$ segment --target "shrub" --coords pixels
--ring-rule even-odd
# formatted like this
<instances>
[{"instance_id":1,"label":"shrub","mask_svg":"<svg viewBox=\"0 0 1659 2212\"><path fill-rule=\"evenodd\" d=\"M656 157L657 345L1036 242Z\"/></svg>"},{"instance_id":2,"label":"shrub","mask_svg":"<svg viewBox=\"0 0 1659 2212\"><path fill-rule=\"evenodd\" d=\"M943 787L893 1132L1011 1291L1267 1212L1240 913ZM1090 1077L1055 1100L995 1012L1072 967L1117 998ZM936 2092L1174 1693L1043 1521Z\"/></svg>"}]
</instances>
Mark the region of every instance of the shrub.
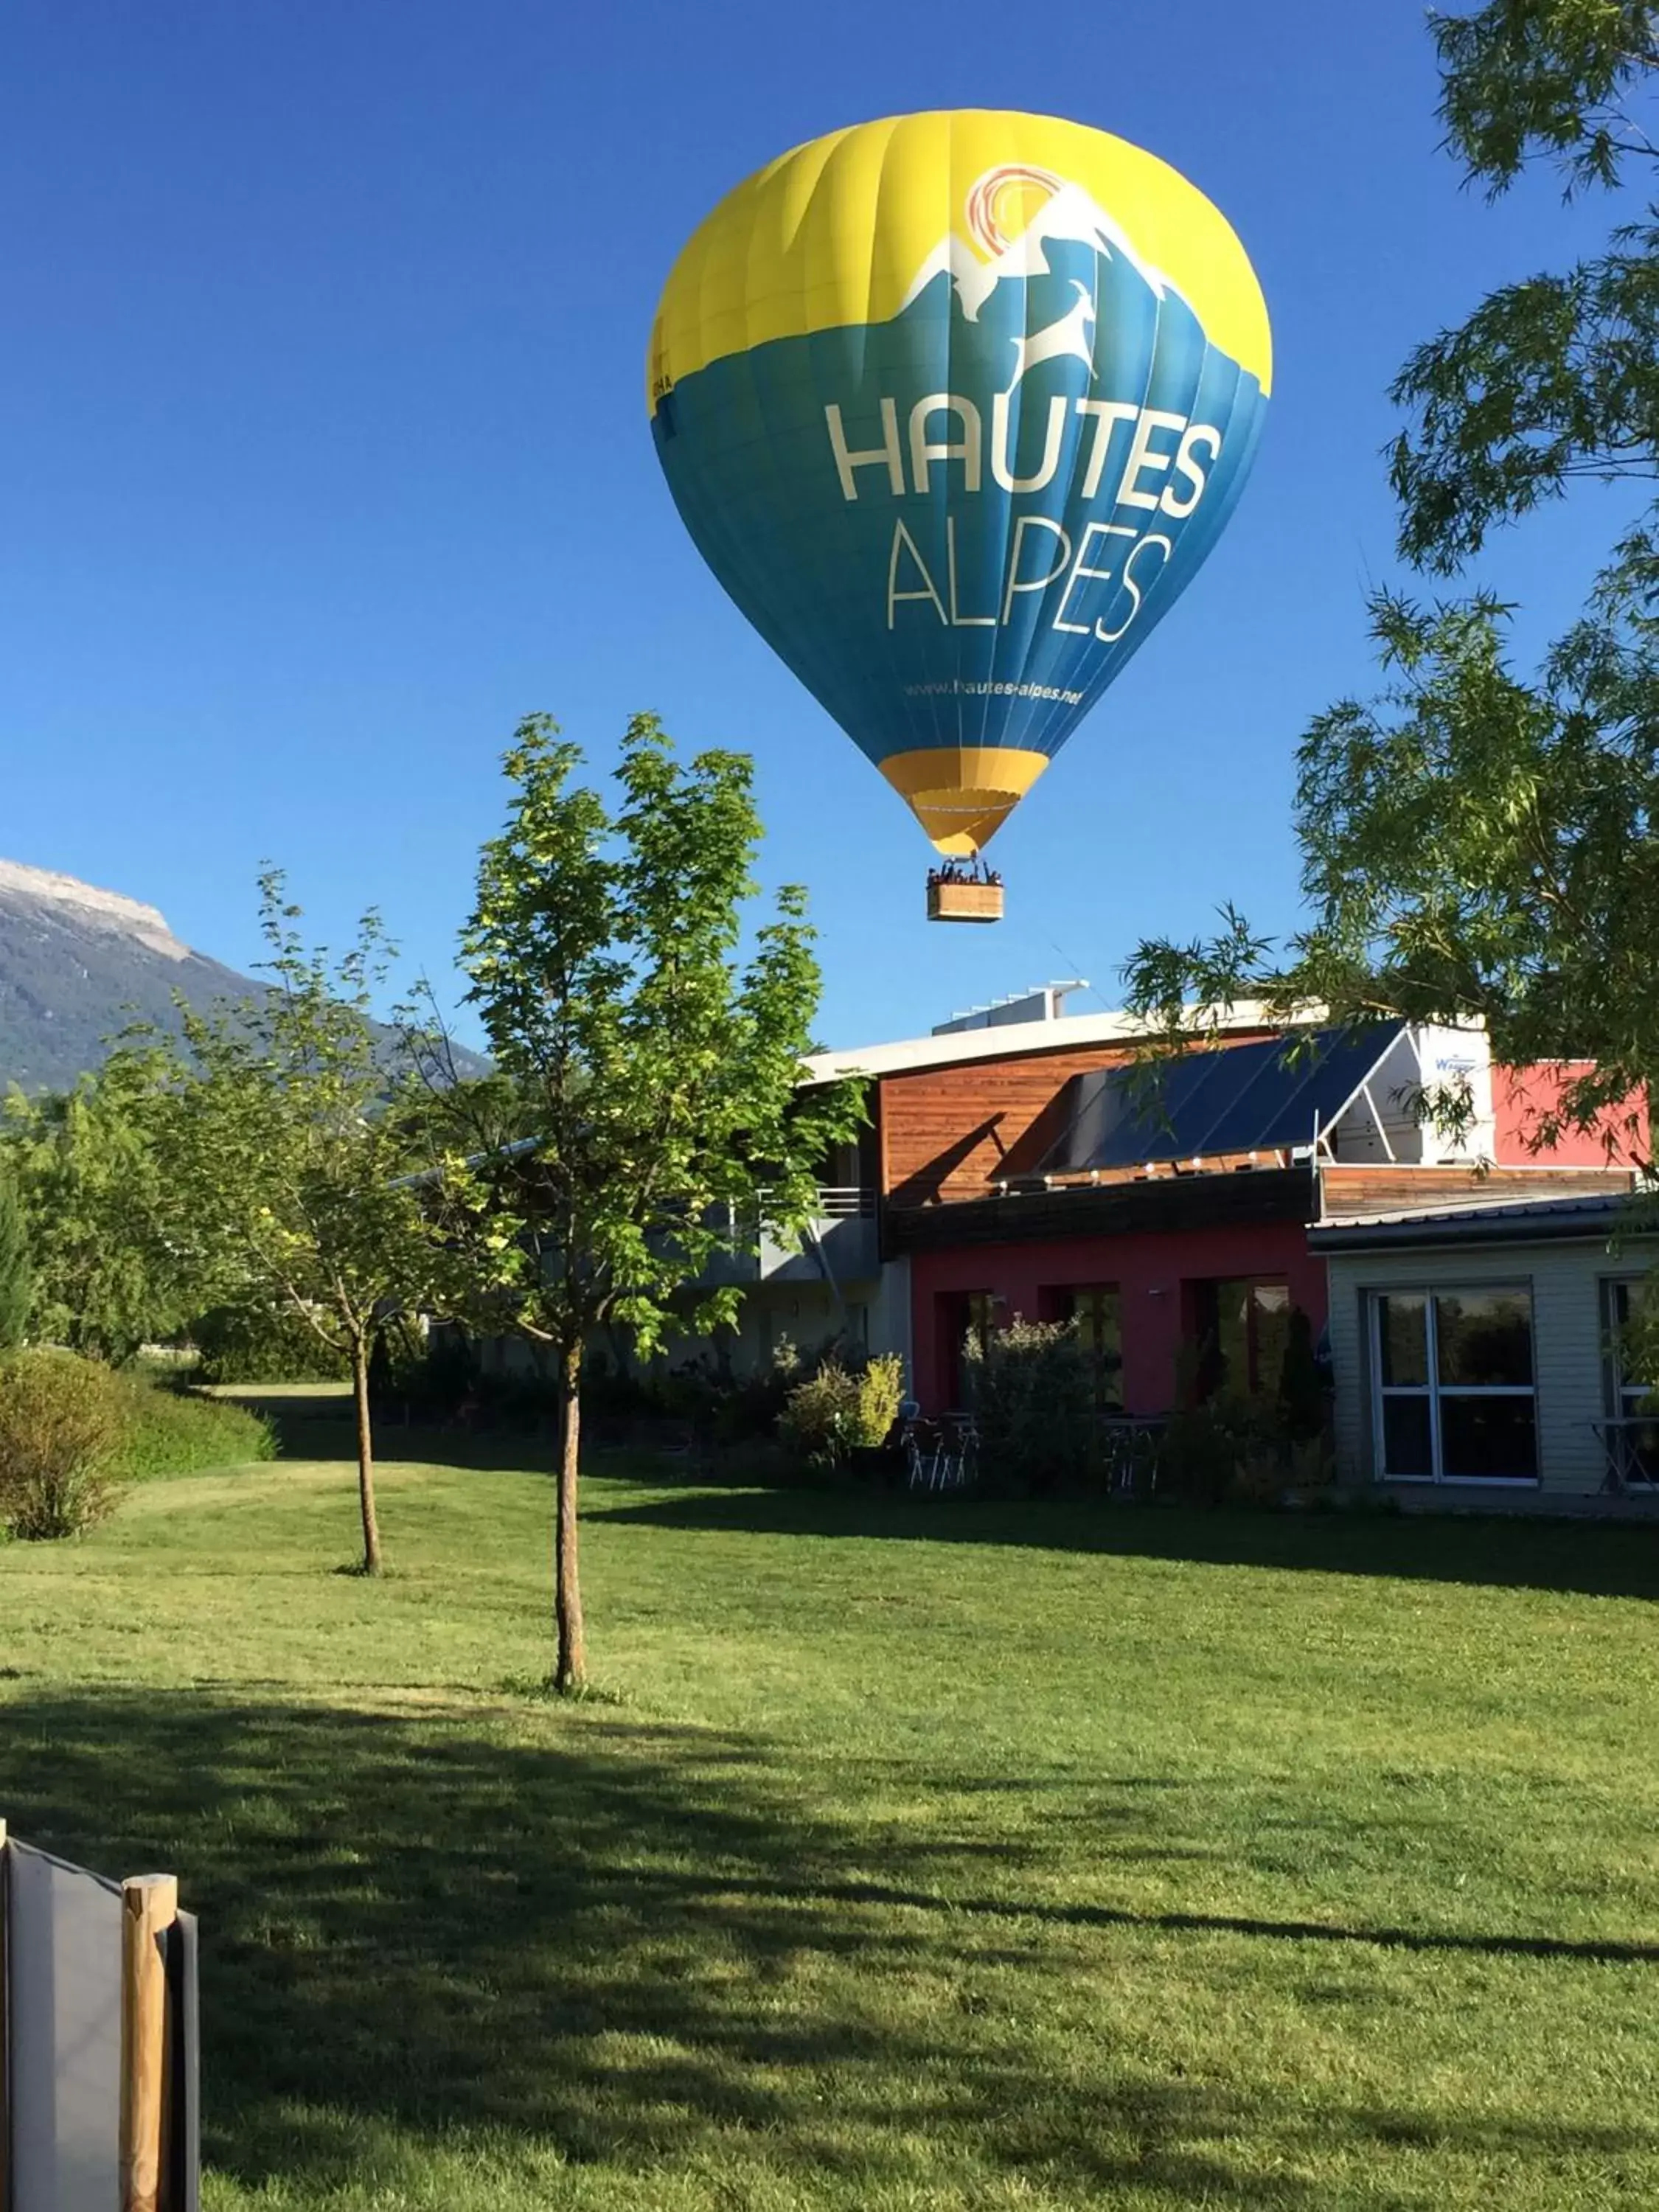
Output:
<instances>
[{"instance_id":1,"label":"shrub","mask_svg":"<svg viewBox=\"0 0 1659 2212\"><path fill-rule=\"evenodd\" d=\"M343 1356L326 1346L290 1308L235 1304L216 1308L197 1319L190 1333L201 1357L196 1372L200 1382L220 1383L295 1382L345 1379L349 1370Z\"/></svg>"},{"instance_id":2,"label":"shrub","mask_svg":"<svg viewBox=\"0 0 1659 2212\"><path fill-rule=\"evenodd\" d=\"M272 1460L278 1451L275 1431L268 1421L238 1406L151 1381L141 1374L125 1370L109 1375L119 1425L107 1460L106 1472L125 1481Z\"/></svg>"},{"instance_id":3,"label":"shrub","mask_svg":"<svg viewBox=\"0 0 1659 2212\"><path fill-rule=\"evenodd\" d=\"M790 1389L779 1424L779 1437L787 1448L815 1467L833 1467L844 1458L852 1443L852 1431L858 1419L858 1382L838 1366L830 1364Z\"/></svg>"},{"instance_id":4,"label":"shrub","mask_svg":"<svg viewBox=\"0 0 1659 2212\"><path fill-rule=\"evenodd\" d=\"M1291 1441L1286 1449L1287 1469L1291 1486L1298 1492L1327 1489L1335 1481L1335 1457L1328 1436L1322 1431L1314 1437Z\"/></svg>"},{"instance_id":5,"label":"shrub","mask_svg":"<svg viewBox=\"0 0 1659 2212\"><path fill-rule=\"evenodd\" d=\"M1273 1405L1238 1395L1223 1393L1176 1412L1164 1429L1160 1461L1160 1486L1188 1503L1210 1505L1224 1503L1267 1507L1281 1505L1289 1492L1303 1493L1328 1486L1334 1480L1334 1463L1323 1420L1315 1434L1298 1436L1291 1431L1281 1401Z\"/></svg>"},{"instance_id":6,"label":"shrub","mask_svg":"<svg viewBox=\"0 0 1659 2212\"><path fill-rule=\"evenodd\" d=\"M875 1449L884 1443L896 1417L902 1394L902 1366L896 1356L885 1355L866 1361L862 1372L854 1375L836 1361L829 1361L789 1390L779 1423L779 1437L789 1449L814 1466L831 1468L840 1464L854 1449Z\"/></svg>"},{"instance_id":7,"label":"shrub","mask_svg":"<svg viewBox=\"0 0 1659 2212\"><path fill-rule=\"evenodd\" d=\"M477 1358L465 1330L453 1323L429 1328L418 1375L410 1378L410 1398L428 1419L450 1419L476 1393L480 1380Z\"/></svg>"},{"instance_id":8,"label":"shrub","mask_svg":"<svg viewBox=\"0 0 1659 2212\"><path fill-rule=\"evenodd\" d=\"M112 1511L120 1482L270 1460L277 1446L271 1425L240 1407L173 1389L137 1371L118 1371L70 1352L36 1348L0 1359L0 1525L19 1538L49 1539L82 1533Z\"/></svg>"},{"instance_id":9,"label":"shrub","mask_svg":"<svg viewBox=\"0 0 1659 2212\"><path fill-rule=\"evenodd\" d=\"M1100 1455L1092 1376L1073 1323L1036 1323L1015 1317L1007 1328L994 1333L984 1347L971 1335L963 1348L982 1479L994 1486L1039 1495L1088 1484Z\"/></svg>"},{"instance_id":10,"label":"shrub","mask_svg":"<svg viewBox=\"0 0 1659 2212\"><path fill-rule=\"evenodd\" d=\"M896 1424L904 1396L903 1365L897 1355L885 1354L869 1357L859 1381L859 1422L862 1432L860 1441L866 1447L874 1449L885 1443Z\"/></svg>"},{"instance_id":11,"label":"shrub","mask_svg":"<svg viewBox=\"0 0 1659 2212\"><path fill-rule=\"evenodd\" d=\"M1287 1339L1278 1387L1278 1406L1281 1431L1289 1443L1298 1443L1322 1437L1327 1425L1328 1394L1325 1378L1316 1356L1310 1317L1303 1309L1295 1306L1290 1313Z\"/></svg>"},{"instance_id":12,"label":"shrub","mask_svg":"<svg viewBox=\"0 0 1659 2212\"><path fill-rule=\"evenodd\" d=\"M115 1497L108 1479L108 1462L120 1431L119 1396L110 1371L71 1352L52 1349L11 1352L0 1364L0 1522L14 1537L28 1540L58 1539L81 1533L103 1520L113 1508Z\"/></svg>"},{"instance_id":13,"label":"shrub","mask_svg":"<svg viewBox=\"0 0 1659 2212\"><path fill-rule=\"evenodd\" d=\"M1177 1410L1165 1427L1160 1465L1160 1486L1190 1504L1212 1506L1230 1498L1237 1503L1276 1504L1285 1483L1283 1446L1274 1408L1243 1395L1219 1393Z\"/></svg>"}]
</instances>

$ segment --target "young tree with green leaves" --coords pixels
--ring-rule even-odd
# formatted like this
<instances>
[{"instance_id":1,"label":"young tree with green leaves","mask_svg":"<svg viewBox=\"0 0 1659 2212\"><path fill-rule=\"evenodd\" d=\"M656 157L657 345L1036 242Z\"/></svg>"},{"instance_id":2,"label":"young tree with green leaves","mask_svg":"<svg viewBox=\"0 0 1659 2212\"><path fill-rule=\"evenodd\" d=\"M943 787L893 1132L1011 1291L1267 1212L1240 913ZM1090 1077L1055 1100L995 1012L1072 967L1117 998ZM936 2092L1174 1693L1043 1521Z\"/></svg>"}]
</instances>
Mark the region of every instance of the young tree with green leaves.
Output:
<instances>
[{"instance_id":1,"label":"young tree with green leaves","mask_svg":"<svg viewBox=\"0 0 1659 2212\"><path fill-rule=\"evenodd\" d=\"M354 1388L363 1572L378 1574L382 1560L374 1487L368 1370L377 1319L387 1308L413 1308L441 1293L446 1259L420 1193L407 1179L414 1161L409 1101L388 1066L386 1038L370 1008L391 952L376 916L365 916L355 945L331 966L324 951L306 949L294 927L301 910L284 902L282 877L270 872L261 879L261 923L274 987L260 997L204 1013L180 1005L181 1036L130 1048L161 1102L155 1146L162 1176L158 1231L218 1300L280 1305L349 1362Z\"/></svg>"},{"instance_id":2,"label":"young tree with green leaves","mask_svg":"<svg viewBox=\"0 0 1659 2212\"><path fill-rule=\"evenodd\" d=\"M1387 592L1372 601L1373 629L1389 687L1377 700L1343 700L1315 720L1300 745L1295 815L1309 923L1283 945L1259 938L1231 908L1208 939L1143 943L1127 967L1130 1005L1173 1041L1231 1001L1259 999L1285 1018L1315 1003L1344 1023L1387 1017L1484 1024L1499 1066L1593 1059L1595 1070L1568 1083L1531 1133L1541 1146L1566 1127L1607 1128L1610 1109L1626 1156L1648 1164L1650 1109L1659 1093L1659 542L1653 510L1614 547L1586 611L1528 678L1510 665L1506 609L1486 594L1431 606ZM1585 478L1659 478L1659 229L1651 217L1613 230L1605 252L1571 270L1504 287L1412 356L1394 389L1412 415L1392 453L1402 554L1425 569L1449 574L1480 550L1488 535ZM1500 194L1535 160L1556 163L1570 192L1613 187L1659 158L1653 123L1659 9L1621 0L1490 0L1490 5L1429 19L1442 65L1441 118L1468 178ZM1467 1103L1449 1094L1427 1103L1452 1119Z\"/></svg>"},{"instance_id":3,"label":"young tree with green leaves","mask_svg":"<svg viewBox=\"0 0 1659 2212\"><path fill-rule=\"evenodd\" d=\"M3 1151L0 1149L0 1353L21 1346L27 1335L33 1299L33 1281L27 1223L16 1182Z\"/></svg>"},{"instance_id":4,"label":"young tree with green leaves","mask_svg":"<svg viewBox=\"0 0 1659 2212\"><path fill-rule=\"evenodd\" d=\"M194 1308L196 1291L185 1256L150 1233L162 1185L155 1143L160 1097L143 1055L117 1052L98 1073L87 1075L70 1094L29 1098L14 1091L0 1116L0 1149L15 1182L27 1225L33 1276L33 1334L36 1338L117 1365L131 1358L144 1342L165 1340L182 1326Z\"/></svg>"},{"instance_id":5,"label":"young tree with green leaves","mask_svg":"<svg viewBox=\"0 0 1659 2212\"><path fill-rule=\"evenodd\" d=\"M462 957L497 1072L488 1080L437 1091L449 1150L437 1182L440 1214L468 1261L478 1321L514 1330L552 1359L562 1411L555 1542L557 1689L579 1690L586 1676L577 1538L583 1350L594 1330L623 1324L647 1354L670 1329L706 1330L734 1320L741 1291L710 1279L721 1256L755 1251L762 1231L797 1231L816 1211L817 1163L863 1119L857 1085L799 1089L820 989L803 893L786 887L742 951L760 830L746 757L711 750L683 764L653 716L630 721L616 773L619 805L577 781L583 757L545 715L522 722L504 764L513 791L505 830L484 847Z\"/></svg>"}]
</instances>

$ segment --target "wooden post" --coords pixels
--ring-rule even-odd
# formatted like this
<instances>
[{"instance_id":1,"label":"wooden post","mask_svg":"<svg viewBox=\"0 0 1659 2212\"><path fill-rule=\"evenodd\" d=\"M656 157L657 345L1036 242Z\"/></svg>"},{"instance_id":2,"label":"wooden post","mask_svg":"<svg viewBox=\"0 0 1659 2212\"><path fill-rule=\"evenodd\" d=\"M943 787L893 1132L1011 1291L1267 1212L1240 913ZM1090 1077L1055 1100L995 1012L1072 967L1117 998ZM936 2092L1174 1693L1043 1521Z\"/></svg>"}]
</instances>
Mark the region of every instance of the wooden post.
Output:
<instances>
[{"instance_id":1,"label":"wooden post","mask_svg":"<svg viewBox=\"0 0 1659 2212\"><path fill-rule=\"evenodd\" d=\"M167 1982L163 1938L178 1917L178 1884L171 1875L131 1877L122 1884L121 2058L119 2136L120 2212L158 2212L163 2172L162 2130L167 2069Z\"/></svg>"}]
</instances>

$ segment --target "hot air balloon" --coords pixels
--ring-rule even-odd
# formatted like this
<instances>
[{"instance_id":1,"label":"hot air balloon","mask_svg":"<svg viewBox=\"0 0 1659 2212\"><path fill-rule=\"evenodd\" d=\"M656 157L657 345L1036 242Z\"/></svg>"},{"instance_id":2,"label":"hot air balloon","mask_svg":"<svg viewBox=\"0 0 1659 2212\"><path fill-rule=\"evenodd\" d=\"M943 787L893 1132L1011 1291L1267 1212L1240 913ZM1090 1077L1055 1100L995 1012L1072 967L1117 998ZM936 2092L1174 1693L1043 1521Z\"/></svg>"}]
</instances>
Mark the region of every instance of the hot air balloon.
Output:
<instances>
[{"instance_id":1,"label":"hot air balloon","mask_svg":"<svg viewBox=\"0 0 1659 2212\"><path fill-rule=\"evenodd\" d=\"M783 155L729 193L690 238L667 280L650 341L647 390L653 440L677 507L698 549L737 606L902 795L946 863L929 877L930 914L994 919L1002 890L980 858L986 845L1197 571L1237 501L1258 441L1272 371L1267 307L1244 250L1222 216L1198 190L1154 155L1095 128L1018 112L951 110L878 121L832 133Z\"/></svg>"}]
</instances>

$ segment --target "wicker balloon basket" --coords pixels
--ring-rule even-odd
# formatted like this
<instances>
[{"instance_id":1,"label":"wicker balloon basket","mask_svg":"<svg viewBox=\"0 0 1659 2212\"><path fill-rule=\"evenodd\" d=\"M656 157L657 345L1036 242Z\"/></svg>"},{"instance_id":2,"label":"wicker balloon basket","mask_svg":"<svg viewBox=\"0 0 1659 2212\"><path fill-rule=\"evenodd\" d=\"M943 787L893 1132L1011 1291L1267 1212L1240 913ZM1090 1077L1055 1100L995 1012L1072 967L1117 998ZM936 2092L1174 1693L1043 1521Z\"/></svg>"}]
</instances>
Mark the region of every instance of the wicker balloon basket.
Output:
<instances>
[{"instance_id":1,"label":"wicker balloon basket","mask_svg":"<svg viewBox=\"0 0 1659 2212\"><path fill-rule=\"evenodd\" d=\"M929 876L927 892L928 920L934 921L994 923L1004 918L1004 889L1000 877L936 871Z\"/></svg>"}]
</instances>

